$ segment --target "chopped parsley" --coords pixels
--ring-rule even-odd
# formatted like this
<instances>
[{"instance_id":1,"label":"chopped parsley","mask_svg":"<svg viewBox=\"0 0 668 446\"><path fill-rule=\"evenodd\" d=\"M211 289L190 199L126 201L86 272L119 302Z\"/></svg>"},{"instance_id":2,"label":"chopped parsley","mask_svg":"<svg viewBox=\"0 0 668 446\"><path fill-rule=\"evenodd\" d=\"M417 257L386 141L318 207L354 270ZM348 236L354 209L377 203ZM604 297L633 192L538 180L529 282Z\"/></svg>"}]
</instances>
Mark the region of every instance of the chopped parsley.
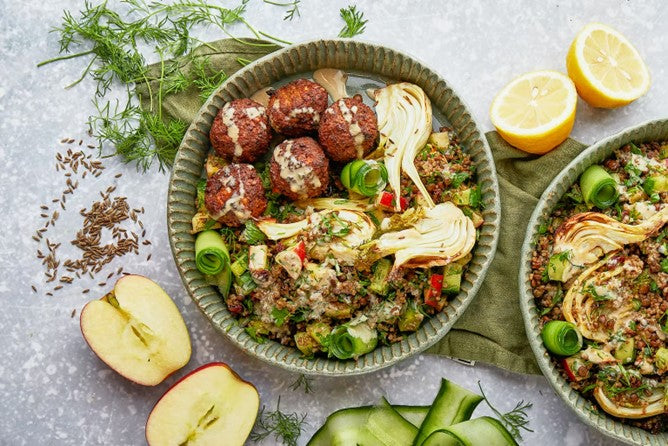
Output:
<instances>
[{"instance_id":1,"label":"chopped parsley","mask_svg":"<svg viewBox=\"0 0 668 446\"><path fill-rule=\"evenodd\" d=\"M289 311L287 308L279 309L275 307L271 310L271 315L274 320L277 327L279 327L283 325L286 319L289 315Z\"/></svg>"},{"instance_id":2,"label":"chopped parsley","mask_svg":"<svg viewBox=\"0 0 668 446\"><path fill-rule=\"evenodd\" d=\"M583 291L594 299L594 301L599 302L611 300L613 299L613 297L607 294L599 294L596 289L595 286L590 284L586 287L585 287Z\"/></svg>"},{"instance_id":3,"label":"chopped parsley","mask_svg":"<svg viewBox=\"0 0 668 446\"><path fill-rule=\"evenodd\" d=\"M468 173L464 172L459 172L452 175L451 180L451 185L453 188L457 188L463 184L470 176Z\"/></svg>"}]
</instances>

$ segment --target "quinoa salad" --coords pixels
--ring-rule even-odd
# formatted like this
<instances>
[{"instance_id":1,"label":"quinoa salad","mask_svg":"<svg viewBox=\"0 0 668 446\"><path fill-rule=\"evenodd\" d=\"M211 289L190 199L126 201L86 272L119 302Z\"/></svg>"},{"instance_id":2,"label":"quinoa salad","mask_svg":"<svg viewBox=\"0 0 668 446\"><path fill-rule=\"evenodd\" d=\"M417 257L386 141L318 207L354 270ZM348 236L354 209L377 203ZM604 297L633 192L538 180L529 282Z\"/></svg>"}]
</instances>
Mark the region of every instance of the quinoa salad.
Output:
<instances>
[{"instance_id":1,"label":"quinoa salad","mask_svg":"<svg viewBox=\"0 0 668 446\"><path fill-rule=\"evenodd\" d=\"M594 408L627 423L654 433L668 432L667 400L668 390L668 225L668 141L624 145L599 165L590 166L560 200L547 221L540 226L533 251L531 284L542 328L542 338L557 368L573 388L593 403Z\"/></svg>"},{"instance_id":2,"label":"quinoa salad","mask_svg":"<svg viewBox=\"0 0 668 446\"><path fill-rule=\"evenodd\" d=\"M424 320L442 311L450 298L457 295L483 220L481 194L476 182L475 165L450 128L433 129L430 101L418 86L406 83L392 84L369 93L375 104L368 107L359 96L339 96L340 89L328 89L309 79L299 79L267 93L263 104L247 98L226 103L213 122L210 136L212 147L205 164L205 176L199 184L192 232L196 235L196 264L211 284L218 286L227 308L257 343L268 339L298 348L305 357L322 355L343 360L356 358L382 345L388 345L419 329ZM401 118L393 110L405 113Z\"/></svg>"}]
</instances>

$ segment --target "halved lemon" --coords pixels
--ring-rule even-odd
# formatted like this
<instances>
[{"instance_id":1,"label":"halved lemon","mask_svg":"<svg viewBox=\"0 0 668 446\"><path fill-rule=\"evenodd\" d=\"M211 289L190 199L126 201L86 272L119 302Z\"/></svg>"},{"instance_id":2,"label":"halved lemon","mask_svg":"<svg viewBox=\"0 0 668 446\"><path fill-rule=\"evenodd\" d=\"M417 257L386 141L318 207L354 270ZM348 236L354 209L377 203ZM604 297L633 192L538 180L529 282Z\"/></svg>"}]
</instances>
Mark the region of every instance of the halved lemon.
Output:
<instances>
[{"instance_id":1,"label":"halved lemon","mask_svg":"<svg viewBox=\"0 0 668 446\"><path fill-rule=\"evenodd\" d=\"M571 132L574 123L577 100L577 94L573 82L565 75L555 71L546 70L527 73L513 80L500 91L492 102L490 113L492 123L503 138L512 145L529 153L542 154L552 149L565 140Z\"/></svg>"},{"instance_id":2,"label":"halved lemon","mask_svg":"<svg viewBox=\"0 0 668 446\"><path fill-rule=\"evenodd\" d=\"M578 93L586 102L595 107L608 108L614 108L625 105L637 99L646 93L650 86L650 77L648 69L637 50L633 46L624 36L609 26L597 23L592 23L585 26L579 33L571 44L566 60L568 74L575 83Z\"/></svg>"}]
</instances>

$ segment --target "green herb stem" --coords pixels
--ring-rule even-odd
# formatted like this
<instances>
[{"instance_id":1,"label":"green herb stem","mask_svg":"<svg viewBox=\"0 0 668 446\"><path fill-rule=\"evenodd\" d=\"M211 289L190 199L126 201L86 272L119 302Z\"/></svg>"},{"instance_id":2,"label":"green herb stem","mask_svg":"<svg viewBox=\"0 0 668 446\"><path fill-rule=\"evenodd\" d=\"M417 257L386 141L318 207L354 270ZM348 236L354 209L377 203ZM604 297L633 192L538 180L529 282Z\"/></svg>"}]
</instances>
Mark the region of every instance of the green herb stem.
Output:
<instances>
[{"instance_id":1,"label":"green herb stem","mask_svg":"<svg viewBox=\"0 0 668 446\"><path fill-rule=\"evenodd\" d=\"M520 428L528 432L533 432L533 430L529 428L529 423L527 411L533 407L533 403L525 403L523 399L517 403L514 409L506 413L502 413L493 406L485 394L479 380L478 383L478 387L485 402L488 406L495 414L508 430L515 439L522 440Z\"/></svg>"},{"instance_id":2,"label":"green herb stem","mask_svg":"<svg viewBox=\"0 0 668 446\"><path fill-rule=\"evenodd\" d=\"M263 406L258 417L255 427L251 433L249 438L256 442L261 441L273 434L274 438L287 446L296 446L298 440L301 435L305 422L306 414L289 413L285 413L280 410L280 396L275 411L266 411L265 405Z\"/></svg>"},{"instance_id":3,"label":"green herb stem","mask_svg":"<svg viewBox=\"0 0 668 446\"><path fill-rule=\"evenodd\" d=\"M365 20L363 12L357 10L356 6L350 6L340 9L340 16L345 21L345 25L338 34L339 37L350 38L363 33L365 29L365 25L369 20Z\"/></svg>"},{"instance_id":4,"label":"green herb stem","mask_svg":"<svg viewBox=\"0 0 668 446\"><path fill-rule=\"evenodd\" d=\"M67 60L80 57L94 53L95 52L93 49L85 51L78 53L70 54L62 56L57 57L43 61L37 64L37 67L41 67L48 64L60 61Z\"/></svg>"}]
</instances>

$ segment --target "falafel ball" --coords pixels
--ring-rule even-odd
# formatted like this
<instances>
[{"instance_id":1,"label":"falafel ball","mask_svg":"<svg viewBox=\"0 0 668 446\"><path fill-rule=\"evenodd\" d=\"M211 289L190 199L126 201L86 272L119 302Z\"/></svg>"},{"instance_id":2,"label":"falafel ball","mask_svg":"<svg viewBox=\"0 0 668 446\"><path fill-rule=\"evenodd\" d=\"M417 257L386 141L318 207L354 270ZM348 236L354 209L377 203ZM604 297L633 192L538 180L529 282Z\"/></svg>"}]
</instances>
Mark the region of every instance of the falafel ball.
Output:
<instances>
[{"instance_id":1,"label":"falafel ball","mask_svg":"<svg viewBox=\"0 0 668 446\"><path fill-rule=\"evenodd\" d=\"M378 134L377 118L373 110L364 103L360 94L350 98L343 98L333 103L324 113L318 130L319 140L328 156L333 160L339 162L346 162L356 159L361 159L374 147Z\"/></svg>"},{"instance_id":2,"label":"falafel ball","mask_svg":"<svg viewBox=\"0 0 668 446\"><path fill-rule=\"evenodd\" d=\"M267 204L265 193L260 177L253 166L249 164L229 164L219 170L207 180L205 195L205 205L212 218L228 226L239 226L251 218L257 218L265 211Z\"/></svg>"},{"instance_id":3,"label":"falafel ball","mask_svg":"<svg viewBox=\"0 0 668 446\"><path fill-rule=\"evenodd\" d=\"M210 132L210 140L213 147L220 156L232 162L245 162L250 163L255 161L267 152L272 135L266 108L260 104L250 99L244 98L227 102L219 111L212 124Z\"/></svg>"},{"instance_id":4,"label":"falafel ball","mask_svg":"<svg viewBox=\"0 0 668 446\"><path fill-rule=\"evenodd\" d=\"M298 79L279 88L271 94L268 107L268 113L271 124L276 132L293 137L316 133L323 113L327 107L328 101L327 91L321 85L306 79Z\"/></svg>"},{"instance_id":5,"label":"falafel ball","mask_svg":"<svg viewBox=\"0 0 668 446\"><path fill-rule=\"evenodd\" d=\"M270 177L273 191L284 195L293 200L304 199L319 196L327 190L329 179L329 161L318 142L309 137L303 137L291 140L287 140L277 146L274 150L270 165Z\"/></svg>"}]
</instances>

